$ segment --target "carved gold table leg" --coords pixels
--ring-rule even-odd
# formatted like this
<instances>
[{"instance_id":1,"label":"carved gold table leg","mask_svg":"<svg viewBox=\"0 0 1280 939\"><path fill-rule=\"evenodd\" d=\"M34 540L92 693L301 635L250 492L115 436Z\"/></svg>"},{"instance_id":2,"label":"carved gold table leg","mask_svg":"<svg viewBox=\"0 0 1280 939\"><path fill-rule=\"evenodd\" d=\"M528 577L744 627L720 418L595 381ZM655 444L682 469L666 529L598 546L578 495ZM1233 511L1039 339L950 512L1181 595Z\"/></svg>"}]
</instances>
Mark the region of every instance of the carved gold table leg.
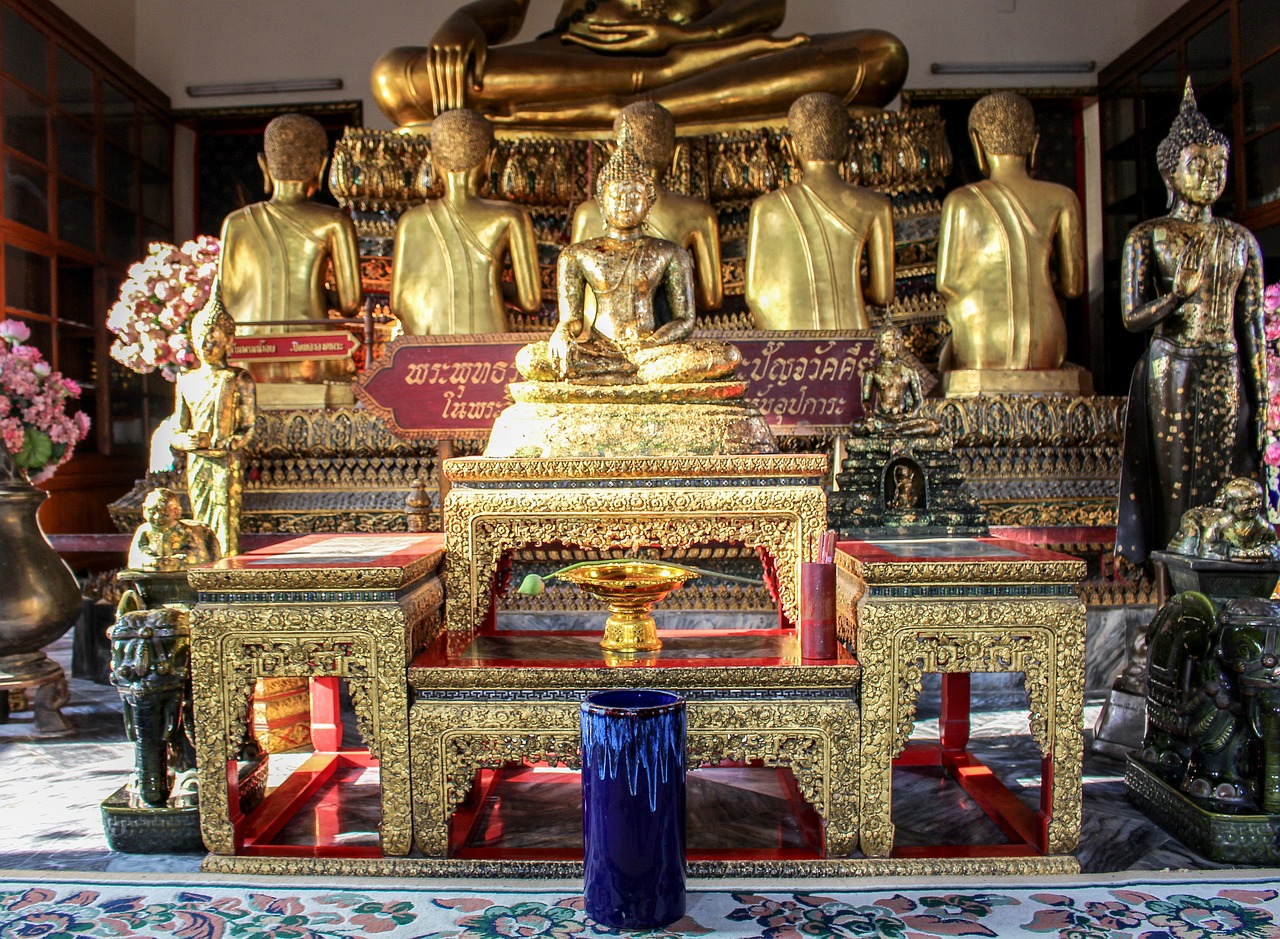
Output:
<instances>
[{"instance_id":1,"label":"carved gold table leg","mask_svg":"<svg viewBox=\"0 0 1280 939\"><path fill-rule=\"evenodd\" d=\"M855 645L861 669L861 848L867 856L882 857L892 853L895 833L891 817L892 767L911 735L924 673L963 675L979 672L1023 672L1029 703L1029 730L1043 758L1041 819L1048 822L1038 840L1045 855L1068 854L1077 846L1080 831L1085 607L1074 594L1074 585L1084 573L1082 562L1041 550L988 539L958 539L957 559L894 557L892 552L913 550L884 543L843 542L837 555L838 633L844 642ZM865 583L866 599L857 606ZM976 557L963 558L966 549Z\"/></svg>"}]
</instances>

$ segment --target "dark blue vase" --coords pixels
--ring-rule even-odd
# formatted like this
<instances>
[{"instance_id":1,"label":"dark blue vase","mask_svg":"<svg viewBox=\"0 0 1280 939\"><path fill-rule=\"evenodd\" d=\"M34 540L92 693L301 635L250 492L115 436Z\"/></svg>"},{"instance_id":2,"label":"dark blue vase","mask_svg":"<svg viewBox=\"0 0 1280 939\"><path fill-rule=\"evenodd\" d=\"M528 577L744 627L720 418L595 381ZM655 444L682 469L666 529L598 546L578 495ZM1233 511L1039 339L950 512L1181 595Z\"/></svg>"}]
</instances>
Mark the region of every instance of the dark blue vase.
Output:
<instances>
[{"instance_id":1,"label":"dark blue vase","mask_svg":"<svg viewBox=\"0 0 1280 939\"><path fill-rule=\"evenodd\" d=\"M677 695L664 691L627 689L598 692L587 696L581 706L585 910L594 921L608 927L630 929L660 928L682 917L685 910L685 701Z\"/></svg>"}]
</instances>

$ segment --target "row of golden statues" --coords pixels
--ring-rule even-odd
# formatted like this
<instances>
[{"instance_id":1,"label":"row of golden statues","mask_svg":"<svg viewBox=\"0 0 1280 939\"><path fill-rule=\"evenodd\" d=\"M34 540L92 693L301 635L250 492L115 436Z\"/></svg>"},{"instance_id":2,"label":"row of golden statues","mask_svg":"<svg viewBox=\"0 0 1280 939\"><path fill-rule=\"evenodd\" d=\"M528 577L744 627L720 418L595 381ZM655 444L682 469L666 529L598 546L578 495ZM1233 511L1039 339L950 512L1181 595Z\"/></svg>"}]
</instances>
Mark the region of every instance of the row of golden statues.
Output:
<instances>
[{"instance_id":1,"label":"row of golden statues","mask_svg":"<svg viewBox=\"0 0 1280 939\"><path fill-rule=\"evenodd\" d=\"M1083 243L1078 202L1066 187L1033 179L1028 170L1035 143L1034 116L1026 100L1007 93L984 98L970 119L974 149L991 179L953 192L944 203L938 277L952 330L951 369L1058 369L1065 358L1066 332L1057 295L1078 296L1083 283ZM759 329L867 329L873 321L867 306L887 306L894 297L893 213L887 197L843 180L839 169L849 134L849 109L833 95L811 92L794 101L788 114L789 144L802 171L799 180L755 200L749 222L746 298ZM397 227L390 304L405 335L470 334L507 331L509 305L528 312L540 307L536 244L529 215L519 206L478 195L493 142L491 122L477 112L463 109L440 114L429 127L433 157L444 182L444 195L404 212ZM331 307L348 314L360 305L357 238L349 217L306 199L319 187L327 155L313 143L324 138L318 124L302 135L303 117L289 115L268 127L263 164L273 198L236 212L224 224L223 299L239 323L281 326L289 321L322 320ZM653 101L623 108L633 151L652 180L655 195L645 232L686 248L693 259L697 308L715 310L723 297L718 218L710 205L662 186L677 144L674 116ZM600 236L604 226L598 200L581 203L573 219L573 243ZM322 282L326 262L333 265L336 297L327 295ZM511 287L503 286L504 265L512 271Z\"/></svg>"},{"instance_id":2,"label":"row of golden statues","mask_svg":"<svg viewBox=\"0 0 1280 939\"><path fill-rule=\"evenodd\" d=\"M746 297L757 324L764 329L865 329L893 295L893 216L886 197L843 180L838 170L850 132L850 106L884 105L905 76L905 51L886 33L773 39L784 4L567 2L553 34L528 44L503 45L523 22L525 3L479 0L451 15L427 49L394 50L374 70L378 99L397 122L427 133L444 193L404 212L397 227L391 306L407 335L506 331L508 305L530 312L540 305L536 245L525 209L479 195L496 121L528 127L597 127L608 116L619 144L573 221L573 244L561 251L558 273L559 322L550 337L523 350L519 365L526 379L640 383L716 381L730 377L738 360L731 346L692 338L694 309L713 309L721 298L718 217L708 204L662 186L675 148L677 125L779 112L778 95L788 95L787 140L801 169L800 178L755 200L750 213ZM1222 482L1224 453L1238 472L1260 444L1265 404L1259 251L1248 231L1211 215L1225 182L1227 143L1196 110L1189 88L1181 114L1160 151L1160 170L1170 191L1170 214L1134 229L1125 250L1125 326L1153 332L1152 348L1134 373L1119 546L1136 559L1167 540L1183 509ZM1058 297L1079 295L1085 271L1080 206L1070 189L1034 179L1035 117L1026 99L999 92L979 100L969 118L970 138L985 180L948 193L942 208L937 278L951 332L943 368L954 373L1016 373L1040 381L1064 365L1067 338ZM329 156L322 129L305 117L287 114L267 127L262 163L271 198L232 214L224 226L220 298L236 324L266 331L359 308L358 240L348 215L312 202ZM689 75L663 67L682 52L701 64ZM185 383L213 387L218 369L206 364ZM552 51L562 60L554 80L536 69ZM238 409L252 393L208 395ZM183 437L191 453L222 451ZM612 85L620 69L632 75L625 87ZM854 81L838 64L857 60ZM1050 383L1019 390L1068 390ZM255 365L260 380L281 377Z\"/></svg>"}]
</instances>

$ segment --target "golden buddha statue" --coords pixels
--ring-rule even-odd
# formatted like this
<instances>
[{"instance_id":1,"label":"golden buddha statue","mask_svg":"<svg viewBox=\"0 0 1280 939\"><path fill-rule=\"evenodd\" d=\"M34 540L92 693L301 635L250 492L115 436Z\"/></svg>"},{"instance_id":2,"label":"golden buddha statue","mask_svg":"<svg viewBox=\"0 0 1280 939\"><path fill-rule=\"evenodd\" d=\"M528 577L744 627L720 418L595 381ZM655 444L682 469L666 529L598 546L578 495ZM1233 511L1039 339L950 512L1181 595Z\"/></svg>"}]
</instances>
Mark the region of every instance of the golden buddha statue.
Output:
<instances>
[{"instance_id":1,"label":"golden buddha statue","mask_svg":"<svg viewBox=\"0 0 1280 939\"><path fill-rule=\"evenodd\" d=\"M209 300L191 322L192 345L200 364L196 368L180 373L177 380L176 432L171 443L172 449L185 452L188 493L194 520L212 530L225 557L239 554L240 514L243 484L242 452L254 430L256 401L254 381L246 370L228 365L227 356L235 337L236 323L223 306L216 282Z\"/></svg>"},{"instance_id":2,"label":"golden buddha statue","mask_svg":"<svg viewBox=\"0 0 1280 939\"><path fill-rule=\"evenodd\" d=\"M352 218L339 209L315 203L310 197L319 189L328 158L328 142L323 127L311 117L288 113L272 120L264 131L264 153L258 156L269 201L252 204L230 214L222 224L220 276L225 307L247 334L290 332L289 321L327 318L331 307L350 317L360 309L363 300L358 242ZM250 367L259 381L311 381L349 377L352 369L350 361L293 363L260 363ZM326 290L325 276L331 262L335 295ZM292 331L316 330L324 327L301 325Z\"/></svg>"},{"instance_id":3,"label":"golden buddha statue","mask_svg":"<svg viewBox=\"0 0 1280 939\"><path fill-rule=\"evenodd\" d=\"M861 373L861 398L864 417L850 428L855 435L863 436L891 434L897 436L938 434L940 427L937 421L922 414L924 399L920 375L904 357L904 339L898 327L886 326L879 333L874 362Z\"/></svg>"},{"instance_id":4,"label":"golden buddha statue","mask_svg":"<svg viewBox=\"0 0 1280 939\"><path fill-rule=\"evenodd\" d=\"M887 307L894 293L894 240L891 203L887 197L844 181L839 172L847 151L851 118L842 100L827 93L810 93L796 99L788 111L789 145L802 171L802 181L760 196L752 205L749 228L745 295L757 328L769 330L862 330L870 327L865 301ZM861 270L865 260L867 272L865 286Z\"/></svg>"},{"instance_id":5,"label":"golden buddha statue","mask_svg":"<svg viewBox=\"0 0 1280 939\"><path fill-rule=\"evenodd\" d=\"M493 140L492 125L478 112L462 109L444 112L431 125L430 138L434 165L443 175L444 195L404 212L397 225L390 305L405 335L470 334L504 332L509 329L500 279L503 255L510 254L515 286L514 302L527 313L539 309L541 302L540 272L533 228L528 212L509 202L479 198L480 181L486 173Z\"/></svg>"},{"instance_id":6,"label":"golden buddha statue","mask_svg":"<svg viewBox=\"0 0 1280 939\"><path fill-rule=\"evenodd\" d=\"M1051 269L1056 262L1056 287L1065 297L1078 297L1083 288L1085 266L1080 204L1074 192L1062 185L1033 179L1028 171L1038 140L1032 106L1023 96L1000 91L978 100L969 114L969 137L985 180L959 188L946 196L942 211L936 279L937 289L946 301L948 322L952 330L942 370L1058 370L1066 359L1067 335ZM980 376L964 376L965 384L952 375L947 386L949 393L989 391L1078 390L1056 385L1035 385L1035 380L1010 378L1004 387L997 376L983 384ZM1039 376L1052 383L1055 376Z\"/></svg>"},{"instance_id":7,"label":"golden buddha statue","mask_svg":"<svg viewBox=\"0 0 1280 939\"><path fill-rule=\"evenodd\" d=\"M182 518L182 507L177 493L165 487L158 487L147 494L142 506L143 524L136 529L128 554L127 565L134 570L171 572L220 559L221 553L216 537L209 528L197 522Z\"/></svg>"},{"instance_id":8,"label":"golden buddha statue","mask_svg":"<svg viewBox=\"0 0 1280 939\"><path fill-rule=\"evenodd\" d=\"M1185 510L1207 503L1232 476L1250 476L1265 445L1267 406L1262 267L1258 242L1245 227L1213 216L1212 207L1225 188L1230 144L1198 110L1189 81L1179 113L1155 157L1171 199L1168 215L1138 224L1127 236L1122 259L1123 323L1131 332L1153 330L1150 345L1134 370L1126 416L1116 546L1118 553L1139 564L1174 537Z\"/></svg>"},{"instance_id":9,"label":"golden buddha statue","mask_svg":"<svg viewBox=\"0 0 1280 939\"><path fill-rule=\"evenodd\" d=\"M523 27L530 0L472 0L447 17L427 47L393 48L374 65L372 91L383 111L398 127L428 121L446 110L471 106L499 120L528 127L607 128L620 107L638 100L654 100L667 108L682 126L762 118L778 114L799 95L814 90L829 91L848 104L880 109L895 97L906 77L908 58L902 43L889 33L873 30L809 36L774 37L785 16L786 0L564 0L552 31L529 42L507 44Z\"/></svg>"},{"instance_id":10,"label":"golden buddha statue","mask_svg":"<svg viewBox=\"0 0 1280 939\"><path fill-rule=\"evenodd\" d=\"M718 215L708 202L668 190L662 184L676 154L676 124L669 111L655 102L643 101L630 104L620 112L614 124L615 134L624 120L629 125L634 152L653 178L657 196L645 222L645 233L677 244L687 249L693 259L695 275L695 302L698 309L711 311L720 307L723 297ZM578 207L573 218L572 242L576 243L605 235L605 223L598 200L587 200Z\"/></svg>"},{"instance_id":11,"label":"golden buddha statue","mask_svg":"<svg viewBox=\"0 0 1280 939\"><path fill-rule=\"evenodd\" d=\"M680 245L644 234L644 221L657 196L653 178L631 147L628 121L622 121L617 149L597 179L597 194L606 228L603 236L563 248L557 262L559 321L549 340L526 345L517 355L516 366L524 378L539 381L662 384L712 381L730 376L742 361L737 347L718 341L691 341L695 317L690 256ZM584 340L584 299L588 289L596 298L596 315ZM654 296L663 288L671 318L660 325L655 317Z\"/></svg>"}]
</instances>

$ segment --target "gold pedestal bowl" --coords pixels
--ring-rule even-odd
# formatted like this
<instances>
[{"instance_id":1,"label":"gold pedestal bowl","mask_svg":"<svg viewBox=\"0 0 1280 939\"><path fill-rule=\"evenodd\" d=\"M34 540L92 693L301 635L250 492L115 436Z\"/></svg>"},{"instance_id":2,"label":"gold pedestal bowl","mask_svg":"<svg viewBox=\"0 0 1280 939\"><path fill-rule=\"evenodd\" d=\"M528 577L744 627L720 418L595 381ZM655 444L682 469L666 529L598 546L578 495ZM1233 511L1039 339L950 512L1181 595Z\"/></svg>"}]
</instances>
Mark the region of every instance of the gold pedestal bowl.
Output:
<instances>
[{"instance_id":1,"label":"gold pedestal bowl","mask_svg":"<svg viewBox=\"0 0 1280 939\"><path fill-rule=\"evenodd\" d=\"M657 651L662 646L651 611L656 604L687 581L700 576L697 571L650 561L618 559L582 566L557 575L605 602L611 613L606 622L601 647L608 652L626 654Z\"/></svg>"}]
</instances>

